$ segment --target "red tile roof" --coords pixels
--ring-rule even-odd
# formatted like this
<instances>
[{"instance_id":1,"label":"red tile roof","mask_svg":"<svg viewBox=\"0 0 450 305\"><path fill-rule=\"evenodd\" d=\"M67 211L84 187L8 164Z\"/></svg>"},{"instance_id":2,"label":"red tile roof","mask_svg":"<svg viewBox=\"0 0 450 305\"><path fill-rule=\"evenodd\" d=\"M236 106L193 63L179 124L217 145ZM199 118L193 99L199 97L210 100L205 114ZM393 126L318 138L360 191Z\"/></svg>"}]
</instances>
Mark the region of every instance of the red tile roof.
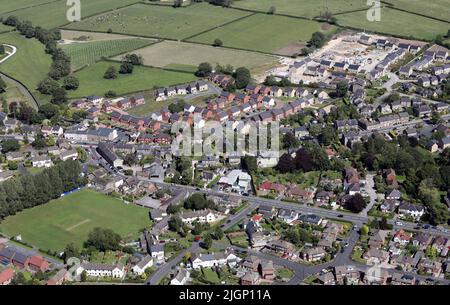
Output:
<instances>
[{"instance_id":1,"label":"red tile roof","mask_svg":"<svg viewBox=\"0 0 450 305\"><path fill-rule=\"evenodd\" d=\"M12 268L8 268L6 269L0 273L0 284L2 284L6 282L11 280L14 276L15 273L13 269Z\"/></svg>"}]
</instances>

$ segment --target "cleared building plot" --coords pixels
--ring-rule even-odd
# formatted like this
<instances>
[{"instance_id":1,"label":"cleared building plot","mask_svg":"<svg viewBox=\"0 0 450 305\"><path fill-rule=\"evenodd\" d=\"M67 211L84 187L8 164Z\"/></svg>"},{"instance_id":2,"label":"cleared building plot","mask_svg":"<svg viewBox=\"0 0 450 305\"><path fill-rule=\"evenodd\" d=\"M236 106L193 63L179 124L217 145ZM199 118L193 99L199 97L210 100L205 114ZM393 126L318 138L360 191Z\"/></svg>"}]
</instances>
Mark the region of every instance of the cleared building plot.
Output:
<instances>
[{"instance_id":1,"label":"cleared building plot","mask_svg":"<svg viewBox=\"0 0 450 305\"><path fill-rule=\"evenodd\" d=\"M221 39L224 46L280 54L280 51L291 45L295 45L297 47L289 49L289 53L299 52L304 45L298 43L305 43L310 39L312 34L317 31L331 32L337 29L333 26L313 21L273 15L261 14L256 14L251 16L192 38L190 41L211 44L217 38ZM282 55L292 55L283 53Z\"/></svg>"},{"instance_id":2,"label":"cleared building plot","mask_svg":"<svg viewBox=\"0 0 450 305\"><path fill-rule=\"evenodd\" d=\"M241 8L264 12L268 12L273 5L276 9L275 13L309 18L313 18L318 16L325 11L329 11L335 14L338 13L367 8L366 0L334 0L330 1L316 0L276 0L278 1L270 0L243 0L239 1L235 1L232 5L232 7Z\"/></svg>"},{"instance_id":3,"label":"cleared building plot","mask_svg":"<svg viewBox=\"0 0 450 305\"><path fill-rule=\"evenodd\" d=\"M100 32L107 32L110 28L111 32L150 37L155 37L177 39L182 39L214 27L218 26L249 14L238 10L224 8L204 3L199 3L187 7L175 8L163 6L140 4L133 5L119 10L89 18L81 22L69 24L66 28L74 30L87 30L94 29Z\"/></svg>"},{"instance_id":4,"label":"cleared building plot","mask_svg":"<svg viewBox=\"0 0 450 305\"><path fill-rule=\"evenodd\" d=\"M67 44L62 46L62 49L70 56L73 69L77 69L86 65L90 65L101 59L103 57L110 57L147 46L155 42L154 40L146 39L136 38L134 39L124 39L104 41L84 42Z\"/></svg>"},{"instance_id":5,"label":"cleared building plot","mask_svg":"<svg viewBox=\"0 0 450 305\"><path fill-rule=\"evenodd\" d=\"M213 67L217 64L224 65L230 64L234 67L244 66L251 69L276 63L277 57L252 52L228 49L196 44L171 41L165 41L131 52L141 55L144 60L144 64L159 67L175 68L187 69L190 65L194 70L202 62L209 62ZM120 60L121 56L116 58Z\"/></svg>"},{"instance_id":6,"label":"cleared building plot","mask_svg":"<svg viewBox=\"0 0 450 305\"><path fill-rule=\"evenodd\" d=\"M66 0L61 0L59 1L55 1L37 6L33 6L18 10L11 13L5 13L0 16L4 18L10 15L13 15L17 17L21 20L30 20L34 25L38 25L45 28L53 28L67 24L69 22L66 17L68 8ZM81 19L86 18L93 15L108 11L131 4L139 2L139 0L81 0ZM4 2L16 2L15 1L1 1ZM28 0L30 4L34 1Z\"/></svg>"},{"instance_id":7,"label":"cleared building plot","mask_svg":"<svg viewBox=\"0 0 450 305\"><path fill-rule=\"evenodd\" d=\"M338 15L338 24L342 26L347 26L369 31L374 31L382 33L428 40L433 40L438 34L445 35L450 27L449 23L439 21L388 8L382 8L380 22L371 22L367 20L366 11Z\"/></svg>"}]
</instances>

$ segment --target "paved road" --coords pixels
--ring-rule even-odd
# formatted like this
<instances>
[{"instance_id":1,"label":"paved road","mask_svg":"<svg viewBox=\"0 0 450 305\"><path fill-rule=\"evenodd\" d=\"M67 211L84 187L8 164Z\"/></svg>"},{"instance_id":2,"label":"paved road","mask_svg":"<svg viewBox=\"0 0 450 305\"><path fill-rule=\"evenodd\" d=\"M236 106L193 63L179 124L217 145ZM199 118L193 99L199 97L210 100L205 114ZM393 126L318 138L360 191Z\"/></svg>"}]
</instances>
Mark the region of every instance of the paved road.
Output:
<instances>
[{"instance_id":1,"label":"paved road","mask_svg":"<svg viewBox=\"0 0 450 305\"><path fill-rule=\"evenodd\" d=\"M367 192L371 201L369 203L364 210L359 213L359 215L366 216L367 218L367 213L373 206L376 203L377 195L375 188L374 181L374 174L367 174L366 177L366 184L364 188Z\"/></svg>"}]
</instances>

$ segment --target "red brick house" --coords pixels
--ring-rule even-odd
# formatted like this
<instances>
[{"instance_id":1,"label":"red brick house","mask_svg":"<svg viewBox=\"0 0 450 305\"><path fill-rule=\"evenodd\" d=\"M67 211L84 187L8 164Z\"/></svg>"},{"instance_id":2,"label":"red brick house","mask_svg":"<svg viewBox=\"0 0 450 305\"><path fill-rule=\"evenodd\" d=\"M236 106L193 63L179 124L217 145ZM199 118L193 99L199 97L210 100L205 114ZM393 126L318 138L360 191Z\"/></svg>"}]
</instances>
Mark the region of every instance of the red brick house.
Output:
<instances>
[{"instance_id":1,"label":"red brick house","mask_svg":"<svg viewBox=\"0 0 450 305\"><path fill-rule=\"evenodd\" d=\"M40 270L40 271L45 272L49 269L49 263L41 256L36 255L34 256L33 256L29 259L28 266L29 269L36 272Z\"/></svg>"}]
</instances>

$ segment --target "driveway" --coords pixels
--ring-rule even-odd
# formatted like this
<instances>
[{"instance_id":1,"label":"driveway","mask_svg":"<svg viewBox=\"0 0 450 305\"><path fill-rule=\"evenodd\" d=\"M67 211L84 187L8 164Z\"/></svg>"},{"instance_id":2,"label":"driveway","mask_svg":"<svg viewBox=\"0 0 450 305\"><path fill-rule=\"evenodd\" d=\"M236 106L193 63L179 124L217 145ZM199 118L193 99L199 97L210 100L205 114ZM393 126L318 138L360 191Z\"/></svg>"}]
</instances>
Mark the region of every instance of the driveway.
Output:
<instances>
[{"instance_id":1,"label":"driveway","mask_svg":"<svg viewBox=\"0 0 450 305\"><path fill-rule=\"evenodd\" d=\"M370 199L369 203L364 210L359 213L360 214L358 215L367 216L367 212L371 209L376 202L376 200L378 196L375 189L374 180L374 174L367 174L366 177L366 184L364 188L368 194Z\"/></svg>"}]
</instances>

